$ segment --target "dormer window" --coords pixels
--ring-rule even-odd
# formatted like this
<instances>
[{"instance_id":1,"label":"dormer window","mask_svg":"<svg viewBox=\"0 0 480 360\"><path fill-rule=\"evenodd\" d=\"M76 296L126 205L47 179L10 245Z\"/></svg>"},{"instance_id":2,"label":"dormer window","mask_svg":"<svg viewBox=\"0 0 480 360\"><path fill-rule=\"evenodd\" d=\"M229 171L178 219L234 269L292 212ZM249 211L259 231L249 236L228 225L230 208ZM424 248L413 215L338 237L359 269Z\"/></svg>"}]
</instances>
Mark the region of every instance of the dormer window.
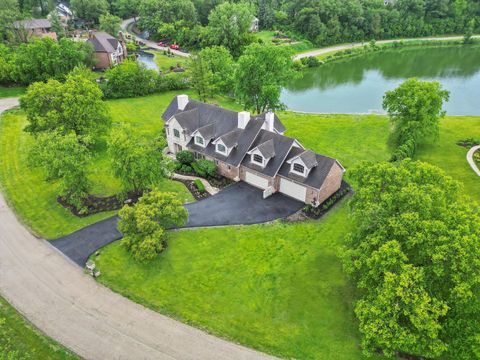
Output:
<instances>
[{"instance_id":1,"label":"dormer window","mask_svg":"<svg viewBox=\"0 0 480 360\"><path fill-rule=\"evenodd\" d=\"M227 152L227 151L226 147L222 144L217 144L216 147L217 152L224 154L228 153Z\"/></svg>"},{"instance_id":2,"label":"dormer window","mask_svg":"<svg viewBox=\"0 0 480 360\"><path fill-rule=\"evenodd\" d=\"M257 154L253 154L253 157L252 158L253 162L258 163L258 164L263 165L263 157L261 155Z\"/></svg>"},{"instance_id":3,"label":"dormer window","mask_svg":"<svg viewBox=\"0 0 480 360\"><path fill-rule=\"evenodd\" d=\"M293 166L293 170L296 172L304 174L305 169L304 166L298 163L294 163Z\"/></svg>"},{"instance_id":4,"label":"dormer window","mask_svg":"<svg viewBox=\"0 0 480 360\"><path fill-rule=\"evenodd\" d=\"M199 145L203 146L204 144L204 139L200 136L196 135L198 136L195 136L195 142L198 146Z\"/></svg>"}]
</instances>

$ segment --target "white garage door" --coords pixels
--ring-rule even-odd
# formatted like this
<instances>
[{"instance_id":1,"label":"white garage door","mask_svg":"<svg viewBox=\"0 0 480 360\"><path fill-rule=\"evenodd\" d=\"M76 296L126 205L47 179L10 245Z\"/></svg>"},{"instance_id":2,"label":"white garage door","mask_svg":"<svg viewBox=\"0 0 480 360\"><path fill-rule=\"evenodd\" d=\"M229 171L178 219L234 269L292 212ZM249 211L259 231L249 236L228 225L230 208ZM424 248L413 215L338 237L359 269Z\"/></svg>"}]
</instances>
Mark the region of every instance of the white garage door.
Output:
<instances>
[{"instance_id":1,"label":"white garage door","mask_svg":"<svg viewBox=\"0 0 480 360\"><path fill-rule=\"evenodd\" d=\"M306 187L298 184L286 179L282 178L280 180L280 187L279 191L289 196L304 202L306 198Z\"/></svg>"},{"instance_id":2,"label":"white garage door","mask_svg":"<svg viewBox=\"0 0 480 360\"><path fill-rule=\"evenodd\" d=\"M262 177L248 171L246 171L245 177L245 181L250 184L254 186L262 189L266 189L268 186L268 180Z\"/></svg>"}]
</instances>

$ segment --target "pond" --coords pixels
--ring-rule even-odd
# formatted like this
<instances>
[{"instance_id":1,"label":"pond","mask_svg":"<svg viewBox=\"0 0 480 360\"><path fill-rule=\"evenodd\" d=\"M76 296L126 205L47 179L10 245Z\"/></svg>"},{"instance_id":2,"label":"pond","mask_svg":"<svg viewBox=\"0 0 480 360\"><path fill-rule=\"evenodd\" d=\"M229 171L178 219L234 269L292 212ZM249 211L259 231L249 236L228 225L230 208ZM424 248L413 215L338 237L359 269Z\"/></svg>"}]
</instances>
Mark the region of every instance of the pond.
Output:
<instances>
[{"instance_id":1,"label":"pond","mask_svg":"<svg viewBox=\"0 0 480 360\"><path fill-rule=\"evenodd\" d=\"M146 67L148 69L156 70L158 71L159 69L155 61L155 57L153 54L141 51L140 51L137 58L138 62L143 63Z\"/></svg>"},{"instance_id":2,"label":"pond","mask_svg":"<svg viewBox=\"0 0 480 360\"><path fill-rule=\"evenodd\" d=\"M412 77L416 77L426 80L436 80L441 82L444 88L450 91L450 101L443 106L449 115L480 115L480 46L458 46L441 48L410 48L391 50L368 54L358 57L325 64L317 68L305 70L300 78L295 79L282 91L281 100L291 110L324 113L383 113L382 106L382 97L386 91L393 89L406 79Z\"/></svg>"}]
</instances>

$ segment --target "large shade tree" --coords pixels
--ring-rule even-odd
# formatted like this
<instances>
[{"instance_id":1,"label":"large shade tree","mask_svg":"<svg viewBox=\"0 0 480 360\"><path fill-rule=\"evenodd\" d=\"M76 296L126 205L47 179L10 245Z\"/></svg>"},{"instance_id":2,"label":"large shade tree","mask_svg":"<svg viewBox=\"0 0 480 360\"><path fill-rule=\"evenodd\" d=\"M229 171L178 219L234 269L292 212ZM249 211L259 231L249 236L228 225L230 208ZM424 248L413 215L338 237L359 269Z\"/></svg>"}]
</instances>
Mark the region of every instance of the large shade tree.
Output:
<instances>
[{"instance_id":1,"label":"large shade tree","mask_svg":"<svg viewBox=\"0 0 480 360\"><path fill-rule=\"evenodd\" d=\"M463 196L460 185L438 168L426 163L406 160L394 163L363 164L351 172L351 176L356 186L356 193L351 204L355 230L348 236L343 254L345 268L361 290L361 296L355 307L365 352L370 354L380 350L390 357L399 352L430 358L457 359L474 359L478 357L480 330L480 214L478 205Z\"/></svg>"},{"instance_id":2,"label":"large shade tree","mask_svg":"<svg viewBox=\"0 0 480 360\"><path fill-rule=\"evenodd\" d=\"M241 102L245 109L251 109L258 113L268 110L275 110L282 109L283 105L280 101L281 88L294 76L293 63L290 50L286 47L271 45L250 44L245 50L244 54L239 58L235 74L235 92L237 99Z\"/></svg>"},{"instance_id":3,"label":"large shade tree","mask_svg":"<svg viewBox=\"0 0 480 360\"><path fill-rule=\"evenodd\" d=\"M49 131L55 131L66 134L72 132L84 143L96 142L108 130L111 123L108 107L102 99L102 91L95 82L90 79L87 70L77 69L67 76L65 83L61 83L56 80L50 80L45 83L38 82L31 85L24 96L20 100L21 107L26 112L28 123L25 130L33 134Z\"/></svg>"}]
</instances>

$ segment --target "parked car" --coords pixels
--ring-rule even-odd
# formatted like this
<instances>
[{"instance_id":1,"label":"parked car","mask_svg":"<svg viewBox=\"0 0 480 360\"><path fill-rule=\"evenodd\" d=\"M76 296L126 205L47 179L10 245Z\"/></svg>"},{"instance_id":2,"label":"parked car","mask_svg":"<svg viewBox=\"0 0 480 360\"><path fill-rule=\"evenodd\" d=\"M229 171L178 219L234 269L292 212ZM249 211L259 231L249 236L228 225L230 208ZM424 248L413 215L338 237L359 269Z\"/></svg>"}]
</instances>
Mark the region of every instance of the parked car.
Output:
<instances>
[{"instance_id":1,"label":"parked car","mask_svg":"<svg viewBox=\"0 0 480 360\"><path fill-rule=\"evenodd\" d=\"M179 45L175 44L171 44L170 47L170 48L174 50L178 50L180 48Z\"/></svg>"},{"instance_id":2,"label":"parked car","mask_svg":"<svg viewBox=\"0 0 480 360\"><path fill-rule=\"evenodd\" d=\"M160 41L157 45L161 47L168 47L168 44L166 42Z\"/></svg>"}]
</instances>

